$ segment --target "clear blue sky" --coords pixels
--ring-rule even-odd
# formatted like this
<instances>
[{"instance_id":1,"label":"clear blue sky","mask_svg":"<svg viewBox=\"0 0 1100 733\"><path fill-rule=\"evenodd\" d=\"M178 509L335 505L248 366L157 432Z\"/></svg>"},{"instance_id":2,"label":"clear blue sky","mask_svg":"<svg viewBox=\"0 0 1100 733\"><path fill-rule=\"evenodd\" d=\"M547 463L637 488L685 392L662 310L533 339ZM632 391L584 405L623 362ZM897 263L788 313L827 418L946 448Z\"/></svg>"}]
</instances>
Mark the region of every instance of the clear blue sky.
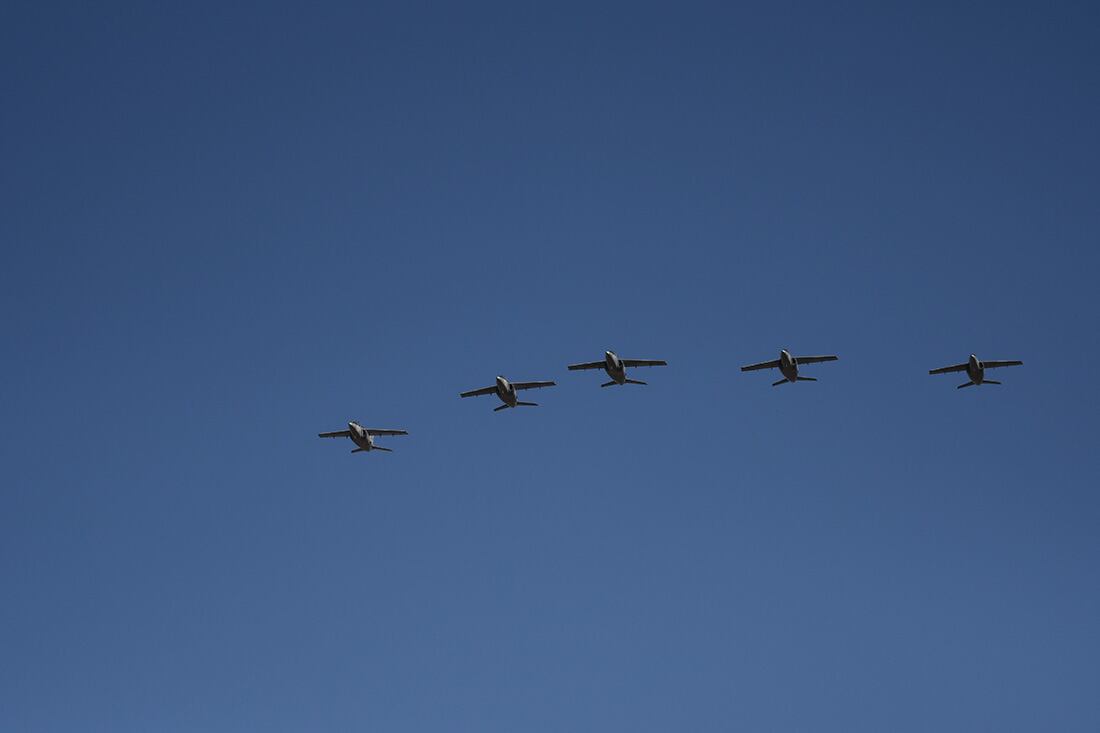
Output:
<instances>
[{"instance_id":1,"label":"clear blue sky","mask_svg":"<svg viewBox=\"0 0 1100 733\"><path fill-rule=\"evenodd\" d=\"M621 6L213 4L179 6L11 3L1 13L0 299L4 311L0 441L0 729L7 731L662 731L1093 731L1100 730L1098 308L1100 69L1095 4L797 4ZM643 374L650 387L599 390L600 374L565 372L566 363L597 359L605 348L671 363ZM492 413L493 399L459 400L497 375L560 381L536 409ZM782 349L842 356L810 370L821 382L771 388L772 375L737 371ZM315 438L352 420L412 431L390 454L350 455L351 444ZM926 374L969 355L1027 362L1001 373L1005 386L955 391L958 377Z\"/></svg>"}]
</instances>

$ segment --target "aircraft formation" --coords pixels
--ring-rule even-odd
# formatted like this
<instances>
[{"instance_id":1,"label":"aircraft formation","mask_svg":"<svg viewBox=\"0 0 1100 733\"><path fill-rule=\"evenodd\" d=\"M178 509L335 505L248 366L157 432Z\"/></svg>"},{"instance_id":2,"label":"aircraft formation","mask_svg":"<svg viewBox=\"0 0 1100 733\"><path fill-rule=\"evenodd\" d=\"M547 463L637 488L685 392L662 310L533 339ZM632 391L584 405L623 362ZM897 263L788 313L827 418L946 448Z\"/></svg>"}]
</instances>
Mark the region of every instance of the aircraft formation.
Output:
<instances>
[{"instance_id":1,"label":"aircraft formation","mask_svg":"<svg viewBox=\"0 0 1100 733\"><path fill-rule=\"evenodd\" d=\"M628 378L627 368L668 366L666 361L650 359L624 359L608 349L602 360L568 365L569 371L603 370L611 380L599 386L647 385L644 381ZM492 409L496 412L517 407L536 407L537 403L518 400L518 392L557 386L555 381L537 381L513 382L498 374L493 385L459 393L461 398L496 395L502 404ZM778 369L783 378L773 383L772 387L802 381L817 381L816 377L807 377L800 373L799 366L839 360L837 355L793 356L788 350L782 349L778 359L741 366L742 372L772 369ZM318 433L320 438L349 438L356 446L351 453L379 451L392 452L392 449L376 445L374 437L408 435L407 430L368 428L355 421L350 421L346 430ZM1003 383L985 378L985 371L989 369L1023 365L1020 360L1004 360L982 361L973 353L966 362L929 370L930 375L965 371L969 380L956 388Z\"/></svg>"}]
</instances>

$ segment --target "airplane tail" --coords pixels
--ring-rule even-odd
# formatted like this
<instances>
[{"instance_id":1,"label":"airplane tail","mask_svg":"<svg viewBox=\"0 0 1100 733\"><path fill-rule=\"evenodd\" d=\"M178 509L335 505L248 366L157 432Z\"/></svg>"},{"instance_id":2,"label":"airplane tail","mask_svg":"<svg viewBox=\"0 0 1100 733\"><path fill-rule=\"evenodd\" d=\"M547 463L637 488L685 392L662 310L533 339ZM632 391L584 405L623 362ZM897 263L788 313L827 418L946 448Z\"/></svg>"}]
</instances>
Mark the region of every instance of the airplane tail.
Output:
<instances>
[{"instance_id":1,"label":"airplane tail","mask_svg":"<svg viewBox=\"0 0 1100 733\"><path fill-rule=\"evenodd\" d=\"M630 379L626 379L624 383L631 384L642 385L646 385L647 383L643 381L639 380Z\"/></svg>"},{"instance_id":2,"label":"airplane tail","mask_svg":"<svg viewBox=\"0 0 1100 733\"><path fill-rule=\"evenodd\" d=\"M601 384L600 386L603 387L607 387L616 385L618 383L617 382L613 380L606 383Z\"/></svg>"},{"instance_id":3,"label":"airplane tail","mask_svg":"<svg viewBox=\"0 0 1100 733\"><path fill-rule=\"evenodd\" d=\"M503 404L503 405L497 407L493 409L494 412L498 412L508 408L511 406L507 404Z\"/></svg>"},{"instance_id":4,"label":"airplane tail","mask_svg":"<svg viewBox=\"0 0 1100 733\"><path fill-rule=\"evenodd\" d=\"M351 451L351 453L366 452L366 449L362 448L356 448Z\"/></svg>"},{"instance_id":5,"label":"airplane tail","mask_svg":"<svg viewBox=\"0 0 1100 733\"><path fill-rule=\"evenodd\" d=\"M818 381L817 378L813 378L801 376L797 377L797 381Z\"/></svg>"},{"instance_id":6,"label":"airplane tail","mask_svg":"<svg viewBox=\"0 0 1100 733\"><path fill-rule=\"evenodd\" d=\"M374 446L371 450L389 452L393 452L392 449L387 448L378 446Z\"/></svg>"},{"instance_id":7,"label":"airplane tail","mask_svg":"<svg viewBox=\"0 0 1100 733\"><path fill-rule=\"evenodd\" d=\"M778 386L787 382L788 380L785 378L771 384L773 387Z\"/></svg>"},{"instance_id":8,"label":"airplane tail","mask_svg":"<svg viewBox=\"0 0 1100 733\"><path fill-rule=\"evenodd\" d=\"M974 382L971 381L957 386L957 389L960 389L971 386L975 386Z\"/></svg>"},{"instance_id":9,"label":"airplane tail","mask_svg":"<svg viewBox=\"0 0 1100 733\"><path fill-rule=\"evenodd\" d=\"M533 402L528 402L518 401L515 406L538 406L538 404Z\"/></svg>"},{"instance_id":10,"label":"airplane tail","mask_svg":"<svg viewBox=\"0 0 1100 733\"><path fill-rule=\"evenodd\" d=\"M983 379L983 384L992 384L999 385L1003 384L999 381L986 379L984 381Z\"/></svg>"}]
</instances>

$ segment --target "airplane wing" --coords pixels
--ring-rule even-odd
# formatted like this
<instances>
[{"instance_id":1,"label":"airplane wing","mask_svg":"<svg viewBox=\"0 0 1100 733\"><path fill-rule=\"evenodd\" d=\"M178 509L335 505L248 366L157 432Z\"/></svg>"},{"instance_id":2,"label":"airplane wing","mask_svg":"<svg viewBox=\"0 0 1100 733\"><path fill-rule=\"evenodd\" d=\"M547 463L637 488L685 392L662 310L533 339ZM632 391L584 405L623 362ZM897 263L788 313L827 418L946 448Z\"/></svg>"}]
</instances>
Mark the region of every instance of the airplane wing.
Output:
<instances>
[{"instance_id":1,"label":"airplane wing","mask_svg":"<svg viewBox=\"0 0 1100 733\"><path fill-rule=\"evenodd\" d=\"M1023 362L1018 360L1011 360L1007 361L983 361L982 364L985 368L993 368L1013 366L1018 366L1023 364Z\"/></svg>"},{"instance_id":2,"label":"airplane wing","mask_svg":"<svg viewBox=\"0 0 1100 733\"><path fill-rule=\"evenodd\" d=\"M366 429L366 433L372 436L383 436L404 435L408 435L408 432L404 430L386 429Z\"/></svg>"},{"instance_id":3,"label":"airplane wing","mask_svg":"<svg viewBox=\"0 0 1100 733\"><path fill-rule=\"evenodd\" d=\"M838 356L834 355L827 355L825 356L800 356L794 358L798 365L818 363L838 360Z\"/></svg>"},{"instance_id":4,"label":"airplane wing","mask_svg":"<svg viewBox=\"0 0 1100 733\"><path fill-rule=\"evenodd\" d=\"M578 370L601 369L605 366L605 361L599 361L597 362L592 362L569 365L567 368L570 370Z\"/></svg>"},{"instance_id":5,"label":"airplane wing","mask_svg":"<svg viewBox=\"0 0 1100 733\"><path fill-rule=\"evenodd\" d=\"M496 386L489 386L491 387L482 388L460 393L460 397L467 397L487 395L496 393Z\"/></svg>"},{"instance_id":6,"label":"airplane wing","mask_svg":"<svg viewBox=\"0 0 1100 733\"><path fill-rule=\"evenodd\" d=\"M512 383L512 386L517 390L523 390L556 386L555 381L539 381L535 382L520 382Z\"/></svg>"},{"instance_id":7,"label":"airplane wing","mask_svg":"<svg viewBox=\"0 0 1100 733\"><path fill-rule=\"evenodd\" d=\"M667 362L663 360L651 360L629 359L622 359L622 362L625 367L644 367L667 366Z\"/></svg>"},{"instance_id":8,"label":"airplane wing","mask_svg":"<svg viewBox=\"0 0 1100 733\"><path fill-rule=\"evenodd\" d=\"M772 361L764 362L741 367L741 371L749 371L765 369L777 368L781 365L779 360L774 360Z\"/></svg>"},{"instance_id":9,"label":"airplane wing","mask_svg":"<svg viewBox=\"0 0 1100 733\"><path fill-rule=\"evenodd\" d=\"M968 364L964 363L935 369L929 371L929 374L940 374L952 372L966 371Z\"/></svg>"},{"instance_id":10,"label":"airplane wing","mask_svg":"<svg viewBox=\"0 0 1100 733\"><path fill-rule=\"evenodd\" d=\"M325 432L317 434L319 437L326 438L331 438L350 437L351 433L347 430L343 430L344 431Z\"/></svg>"}]
</instances>

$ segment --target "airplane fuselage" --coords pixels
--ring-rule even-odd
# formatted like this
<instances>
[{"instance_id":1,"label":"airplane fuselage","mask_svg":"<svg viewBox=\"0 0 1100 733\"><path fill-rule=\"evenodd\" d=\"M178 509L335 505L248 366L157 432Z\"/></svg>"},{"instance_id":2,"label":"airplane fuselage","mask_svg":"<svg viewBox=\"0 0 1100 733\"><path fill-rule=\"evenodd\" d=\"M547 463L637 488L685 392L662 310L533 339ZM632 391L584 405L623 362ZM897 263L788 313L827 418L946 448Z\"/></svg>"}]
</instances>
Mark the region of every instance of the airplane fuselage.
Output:
<instances>
[{"instance_id":1,"label":"airplane fuselage","mask_svg":"<svg viewBox=\"0 0 1100 733\"><path fill-rule=\"evenodd\" d=\"M613 351L605 351L605 363L604 368L609 377L619 385L624 385L627 379L625 369L621 359Z\"/></svg>"},{"instance_id":2,"label":"airplane fuselage","mask_svg":"<svg viewBox=\"0 0 1100 733\"><path fill-rule=\"evenodd\" d=\"M980 385L984 380L984 367L981 361L974 354L970 354L968 361L966 371L972 382L976 385Z\"/></svg>"},{"instance_id":3,"label":"airplane fuselage","mask_svg":"<svg viewBox=\"0 0 1100 733\"><path fill-rule=\"evenodd\" d=\"M368 452L374 449L373 436L367 433L365 428L353 421L348 423L348 427L351 440L360 448Z\"/></svg>"},{"instance_id":4,"label":"airplane fuselage","mask_svg":"<svg viewBox=\"0 0 1100 733\"><path fill-rule=\"evenodd\" d=\"M780 352L780 360L779 368L784 377L790 382L798 382L798 368L796 359L785 349Z\"/></svg>"},{"instance_id":5,"label":"airplane fuselage","mask_svg":"<svg viewBox=\"0 0 1100 733\"><path fill-rule=\"evenodd\" d=\"M502 402L510 407L516 407L517 401L517 392L514 386L506 379L502 376L496 376L496 391L497 395Z\"/></svg>"}]
</instances>

